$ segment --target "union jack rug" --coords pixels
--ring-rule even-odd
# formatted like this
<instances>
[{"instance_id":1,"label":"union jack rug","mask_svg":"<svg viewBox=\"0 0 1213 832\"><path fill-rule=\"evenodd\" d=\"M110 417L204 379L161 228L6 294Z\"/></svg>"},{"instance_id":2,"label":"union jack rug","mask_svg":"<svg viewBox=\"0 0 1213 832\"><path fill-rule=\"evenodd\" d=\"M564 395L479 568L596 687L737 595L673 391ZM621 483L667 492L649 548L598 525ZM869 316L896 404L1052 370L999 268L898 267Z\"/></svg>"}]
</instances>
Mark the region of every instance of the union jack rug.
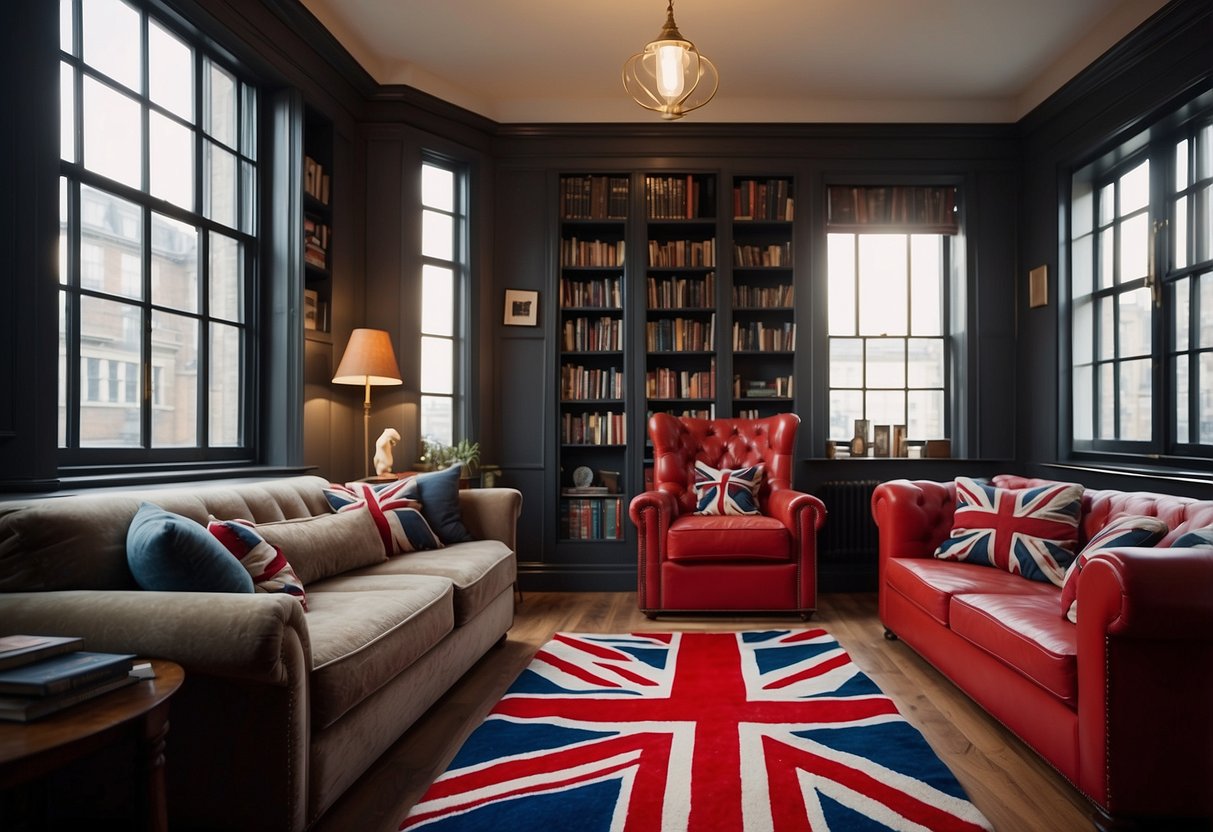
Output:
<instances>
[{"instance_id":1,"label":"union jack rug","mask_svg":"<svg viewBox=\"0 0 1213 832\"><path fill-rule=\"evenodd\" d=\"M675 830L799 832L803 830L975 830L991 828L923 738L825 630L776 630L733 633L558 634L544 646L403 822L401 830L489 830L671 832Z\"/></svg>"}]
</instances>

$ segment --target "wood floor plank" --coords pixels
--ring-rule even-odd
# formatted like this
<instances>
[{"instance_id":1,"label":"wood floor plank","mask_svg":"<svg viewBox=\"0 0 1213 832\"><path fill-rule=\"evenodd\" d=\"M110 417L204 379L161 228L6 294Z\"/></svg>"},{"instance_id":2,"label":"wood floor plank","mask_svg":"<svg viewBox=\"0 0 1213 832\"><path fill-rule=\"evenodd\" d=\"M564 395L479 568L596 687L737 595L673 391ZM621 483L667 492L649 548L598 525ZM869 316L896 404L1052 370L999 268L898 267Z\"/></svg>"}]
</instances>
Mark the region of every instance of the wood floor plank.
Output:
<instances>
[{"instance_id":1,"label":"wood floor plank","mask_svg":"<svg viewBox=\"0 0 1213 832\"><path fill-rule=\"evenodd\" d=\"M778 626L822 626L830 632L857 663L893 701L955 774L973 801L999 832L1092 830L1090 804L1061 776L903 643L884 640L874 593L833 594L822 596L817 614L806 624L797 617L689 616L648 620L637 610L634 593L526 593L507 640L478 663L342 797L315 828L314 832L388 832L396 829L409 808L444 769L469 733L477 726L542 644L556 632L731 631Z\"/></svg>"}]
</instances>

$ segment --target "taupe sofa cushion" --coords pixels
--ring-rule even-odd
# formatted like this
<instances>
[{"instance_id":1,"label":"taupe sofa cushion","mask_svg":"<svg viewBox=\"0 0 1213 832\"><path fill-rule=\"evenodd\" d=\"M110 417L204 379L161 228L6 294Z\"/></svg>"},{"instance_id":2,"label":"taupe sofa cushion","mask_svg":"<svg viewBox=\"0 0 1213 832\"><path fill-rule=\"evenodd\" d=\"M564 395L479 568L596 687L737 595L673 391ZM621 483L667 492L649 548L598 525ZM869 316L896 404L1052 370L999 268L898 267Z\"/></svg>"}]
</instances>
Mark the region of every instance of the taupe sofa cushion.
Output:
<instances>
[{"instance_id":1,"label":"taupe sofa cushion","mask_svg":"<svg viewBox=\"0 0 1213 832\"><path fill-rule=\"evenodd\" d=\"M383 561L386 557L382 542L372 517L367 511L350 511L256 525L256 530L270 543L279 547L308 591L312 582Z\"/></svg>"}]
</instances>

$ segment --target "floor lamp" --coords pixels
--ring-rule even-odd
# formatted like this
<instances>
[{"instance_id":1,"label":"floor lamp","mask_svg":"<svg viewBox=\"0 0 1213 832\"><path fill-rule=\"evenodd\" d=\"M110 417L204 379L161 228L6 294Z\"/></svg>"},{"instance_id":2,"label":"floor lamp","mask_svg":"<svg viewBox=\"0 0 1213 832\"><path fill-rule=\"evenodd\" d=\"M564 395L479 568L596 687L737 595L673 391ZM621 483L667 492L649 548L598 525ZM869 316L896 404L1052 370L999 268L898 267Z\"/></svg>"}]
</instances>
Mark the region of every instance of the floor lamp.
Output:
<instances>
[{"instance_id":1,"label":"floor lamp","mask_svg":"<svg viewBox=\"0 0 1213 832\"><path fill-rule=\"evenodd\" d=\"M371 386L401 385L402 381L390 336L387 331L357 327L352 332L332 381L336 384L365 385L365 395L363 407L364 461L364 477L369 477L370 455L369 425L371 405Z\"/></svg>"}]
</instances>

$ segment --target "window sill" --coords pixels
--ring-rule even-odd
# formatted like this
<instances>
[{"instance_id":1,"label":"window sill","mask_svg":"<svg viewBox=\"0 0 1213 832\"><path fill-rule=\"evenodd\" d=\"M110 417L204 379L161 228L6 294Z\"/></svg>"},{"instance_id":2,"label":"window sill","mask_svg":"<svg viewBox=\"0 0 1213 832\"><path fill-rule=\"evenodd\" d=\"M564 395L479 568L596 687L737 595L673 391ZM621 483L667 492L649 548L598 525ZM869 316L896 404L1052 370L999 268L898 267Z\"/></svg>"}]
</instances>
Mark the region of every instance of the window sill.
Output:
<instances>
[{"instance_id":1,"label":"window sill","mask_svg":"<svg viewBox=\"0 0 1213 832\"><path fill-rule=\"evenodd\" d=\"M39 490L31 490L28 483L24 484L26 490L0 494L0 501L16 500L28 498L49 497L105 491L169 487L198 482L213 484L248 482L314 473L314 466L227 466L213 468L136 471L117 473L89 473L85 468L78 468L57 479L38 484Z\"/></svg>"},{"instance_id":2,"label":"window sill","mask_svg":"<svg viewBox=\"0 0 1213 832\"><path fill-rule=\"evenodd\" d=\"M1184 483L1208 486L1213 484L1213 473L1196 469L1155 465L1076 461L1072 462L1043 463L1040 467L1062 471L1088 472L1102 475L1152 480L1169 483Z\"/></svg>"}]
</instances>

